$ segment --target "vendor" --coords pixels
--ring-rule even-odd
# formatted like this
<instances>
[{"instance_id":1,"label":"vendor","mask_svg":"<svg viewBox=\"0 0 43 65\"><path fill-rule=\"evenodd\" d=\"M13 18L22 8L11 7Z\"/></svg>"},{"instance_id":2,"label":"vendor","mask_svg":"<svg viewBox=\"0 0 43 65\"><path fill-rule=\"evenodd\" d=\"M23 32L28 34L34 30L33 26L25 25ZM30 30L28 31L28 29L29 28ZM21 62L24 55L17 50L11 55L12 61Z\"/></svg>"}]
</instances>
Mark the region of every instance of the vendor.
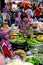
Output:
<instances>
[{"instance_id":1,"label":"vendor","mask_svg":"<svg viewBox=\"0 0 43 65\"><path fill-rule=\"evenodd\" d=\"M23 35L27 35L29 38L30 34L30 26L32 25L32 21L29 20L27 14L24 12L22 12L21 15L21 21L20 21L18 26L19 26L20 31Z\"/></svg>"}]
</instances>

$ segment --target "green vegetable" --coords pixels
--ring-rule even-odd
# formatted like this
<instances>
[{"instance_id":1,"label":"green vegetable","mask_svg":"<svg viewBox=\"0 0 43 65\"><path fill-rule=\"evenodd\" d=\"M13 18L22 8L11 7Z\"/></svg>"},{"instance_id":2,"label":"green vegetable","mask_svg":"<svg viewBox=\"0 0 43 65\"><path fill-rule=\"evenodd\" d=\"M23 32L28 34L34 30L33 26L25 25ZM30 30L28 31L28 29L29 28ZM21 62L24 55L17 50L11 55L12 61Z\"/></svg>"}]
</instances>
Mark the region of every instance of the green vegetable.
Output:
<instances>
[{"instance_id":1,"label":"green vegetable","mask_svg":"<svg viewBox=\"0 0 43 65\"><path fill-rule=\"evenodd\" d=\"M33 57L30 57L25 60L27 62L33 63L35 65L39 65L39 64L42 59L39 57L35 57L37 56Z\"/></svg>"},{"instance_id":2,"label":"green vegetable","mask_svg":"<svg viewBox=\"0 0 43 65\"><path fill-rule=\"evenodd\" d=\"M19 37L23 37L24 36L20 33L17 33Z\"/></svg>"},{"instance_id":3,"label":"green vegetable","mask_svg":"<svg viewBox=\"0 0 43 65\"><path fill-rule=\"evenodd\" d=\"M39 45L43 44L43 43L38 41L34 38L33 38L29 40L27 40L27 43L30 45Z\"/></svg>"},{"instance_id":4,"label":"green vegetable","mask_svg":"<svg viewBox=\"0 0 43 65\"><path fill-rule=\"evenodd\" d=\"M25 42L25 39L22 37L21 37L17 39L13 39L9 42L16 43L21 43Z\"/></svg>"}]
</instances>

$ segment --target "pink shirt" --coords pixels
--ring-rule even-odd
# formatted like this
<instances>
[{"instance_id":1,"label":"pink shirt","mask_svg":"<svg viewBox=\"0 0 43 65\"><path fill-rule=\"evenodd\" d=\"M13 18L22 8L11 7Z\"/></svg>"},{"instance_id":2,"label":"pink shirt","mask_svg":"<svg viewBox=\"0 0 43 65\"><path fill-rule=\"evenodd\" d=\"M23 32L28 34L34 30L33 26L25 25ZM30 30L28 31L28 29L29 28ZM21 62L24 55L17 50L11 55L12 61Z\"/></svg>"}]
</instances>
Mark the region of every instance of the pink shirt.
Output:
<instances>
[{"instance_id":1,"label":"pink shirt","mask_svg":"<svg viewBox=\"0 0 43 65\"><path fill-rule=\"evenodd\" d=\"M5 65L5 60L4 56L0 53L0 65Z\"/></svg>"}]
</instances>

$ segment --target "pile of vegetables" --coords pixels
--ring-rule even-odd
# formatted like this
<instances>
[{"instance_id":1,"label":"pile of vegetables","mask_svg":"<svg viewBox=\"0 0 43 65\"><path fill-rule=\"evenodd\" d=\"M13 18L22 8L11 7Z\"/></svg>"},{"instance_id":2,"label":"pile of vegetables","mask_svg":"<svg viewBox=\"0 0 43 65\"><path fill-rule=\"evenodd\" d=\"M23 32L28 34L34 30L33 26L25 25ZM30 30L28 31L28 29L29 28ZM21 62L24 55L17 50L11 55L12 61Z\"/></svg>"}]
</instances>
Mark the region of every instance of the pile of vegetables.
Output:
<instances>
[{"instance_id":1,"label":"pile of vegetables","mask_svg":"<svg viewBox=\"0 0 43 65\"><path fill-rule=\"evenodd\" d=\"M30 29L31 39L27 39L27 41L28 45L32 46L36 45L34 46L39 46L39 45L43 44L43 43L38 41L34 38L33 39L34 31L32 27Z\"/></svg>"},{"instance_id":2,"label":"pile of vegetables","mask_svg":"<svg viewBox=\"0 0 43 65\"><path fill-rule=\"evenodd\" d=\"M32 52L34 53L38 53L40 51L37 49L33 49Z\"/></svg>"},{"instance_id":3,"label":"pile of vegetables","mask_svg":"<svg viewBox=\"0 0 43 65\"><path fill-rule=\"evenodd\" d=\"M32 57L30 57L25 60L27 62L29 62L33 64L34 65L39 65L39 64L42 59L42 58L34 56Z\"/></svg>"},{"instance_id":4,"label":"pile of vegetables","mask_svg":"<svg viewBox=\"0 0 43 65\"><path fill-rule=\"evenodd\" d=\"M38 46L42 44L43 44L43 43L38 41L34 38L32 38L29 40L28 38L27 43L31 46Z\"/></svg>"},{"instance_id":5,"label":"pile of vegetables","mask_svg":"<svg viewBox=\"0 0 43 65\"><path fill-rule=\"evenodd\" d=\"M16 43L22 43L26 41L27 41L27 36L20 33L16 33L16 32L14 33L18 34L19 38L15 39L11 39L10 42L14 43L18 42ZM32 26L30 29L31 37L32 38L34 33L33 30Z\"/></svg>"},{"instance_id":6,"label":"pile of vegetables","mask_svg":"<svg viewBox=\"0 0 43 65\"><path fill-rule=\"evenodd\" d=\"M21 43L25 42L25 39L22 37L19 38L10 40L11 43Z\"/></svg>"},{"instance_id":7,"label":"pile of vegetables","mask_svg":"<svg viewBox=\"0 0 43 65\"><path fill-rule=\"evenodd\" d=\"M19 36L19 38L13 39L10 40L11 43L22 43L26 41L24 37L21 33L17 33ZM25 35L25 37L26 37L26 36Z\"/></svg>"}]
</instances>

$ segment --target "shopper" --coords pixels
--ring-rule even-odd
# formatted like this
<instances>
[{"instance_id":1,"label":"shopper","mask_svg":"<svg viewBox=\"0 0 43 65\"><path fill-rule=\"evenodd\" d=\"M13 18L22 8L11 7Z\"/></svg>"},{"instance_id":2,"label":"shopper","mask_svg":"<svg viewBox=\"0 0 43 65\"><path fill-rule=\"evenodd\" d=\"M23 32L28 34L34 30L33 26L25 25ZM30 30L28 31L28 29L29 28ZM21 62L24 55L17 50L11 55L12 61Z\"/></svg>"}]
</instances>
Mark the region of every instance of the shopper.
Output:
<instances>
[{"instance_id":1,"label":"shopper","mask_svg":"<svg viewBox=\"0 0 43 65\"><path fill-rule=\"evenodd\" d=\"M40 17L40 8L36 7L35 11L35 15L37 19L37 21Z\"/></svg>"},{"instance_id":2,"label":"shopper","mask_svg":"<svg viewBox=\"0 0 43 65\"><path fill-rule=\"evenodd\" d=\"M10 30L8 24L8 20L5 19L3 25L3 30Z\"/></svg>"},{"instance_id":3,"label":"shopper","mask_svg":"<svg viewBox=\"0 0 43 65\"><path fill-rule=\"evenodd\" d=\"M34 14L32 10L32 8L30 8L26 10L25 11L30 19L31 18L32 18Z\"/></svg>"},{"instance_id":4,"label":"shopper","mask_svg":"<svg viewBox=\"0 0 43 65\"><path fill-rule=\"evenodd\" d=\"M21 20L21 12L18 12L18 14L15 20L15 25L18 26L18 22L22 21Z\"/></svg>"},{"instance_id":5,"label":"shopper","mask_svg":"<svg viewBox=\"0 0 43 65\"><path fill-rule=\"evenodd\" d=\"M10 49L11 47L11 45L9 41L9 31L2 31L2 40L3 38Z\"/></svg>"},{"instance_id":6,"label":"shopper","mask_svg":"<svg viewBox=\"0 0 43 65\"><path fill-rule=\"evenodd\" d=\"M12 46L9 41L9 33L7 31L3 31L2 34L2 42L1 40L3 50L5 55L6 56L10 58L12 58L14 55L12 51Z\"/></svg>"},{"instance_id":7,"label":"shopper","mask_svg":"<svg viewBox=\"0 0 43 65\"><path fill-rule=\"evenodd\" d=\"M32 6L32 7L33 12L36 8L35 3L33 3Z\"/></svg>"},{"instance_id":8,"label":"shopper","mask_svg":"<svg viewBox=\"0 0 43 65\"><path fill-rule=\"evenodd\" d=\"M6 18L8 22L8 23L9 28L11 26L11 22L10 15L7 11L6 16Z\"/></svg>"},{"instance_id":9,"label":"shopper","mask_svg":"<svg viewBox=\"0 0 43 65\"><path fill-rule=\"evenodd\" d=\"M2 40L2 46L4 53L6 57L13 58L14 56L14 54L12 50L8 48L8 46L4 40Z\"/></svg>"}]
</instances>

